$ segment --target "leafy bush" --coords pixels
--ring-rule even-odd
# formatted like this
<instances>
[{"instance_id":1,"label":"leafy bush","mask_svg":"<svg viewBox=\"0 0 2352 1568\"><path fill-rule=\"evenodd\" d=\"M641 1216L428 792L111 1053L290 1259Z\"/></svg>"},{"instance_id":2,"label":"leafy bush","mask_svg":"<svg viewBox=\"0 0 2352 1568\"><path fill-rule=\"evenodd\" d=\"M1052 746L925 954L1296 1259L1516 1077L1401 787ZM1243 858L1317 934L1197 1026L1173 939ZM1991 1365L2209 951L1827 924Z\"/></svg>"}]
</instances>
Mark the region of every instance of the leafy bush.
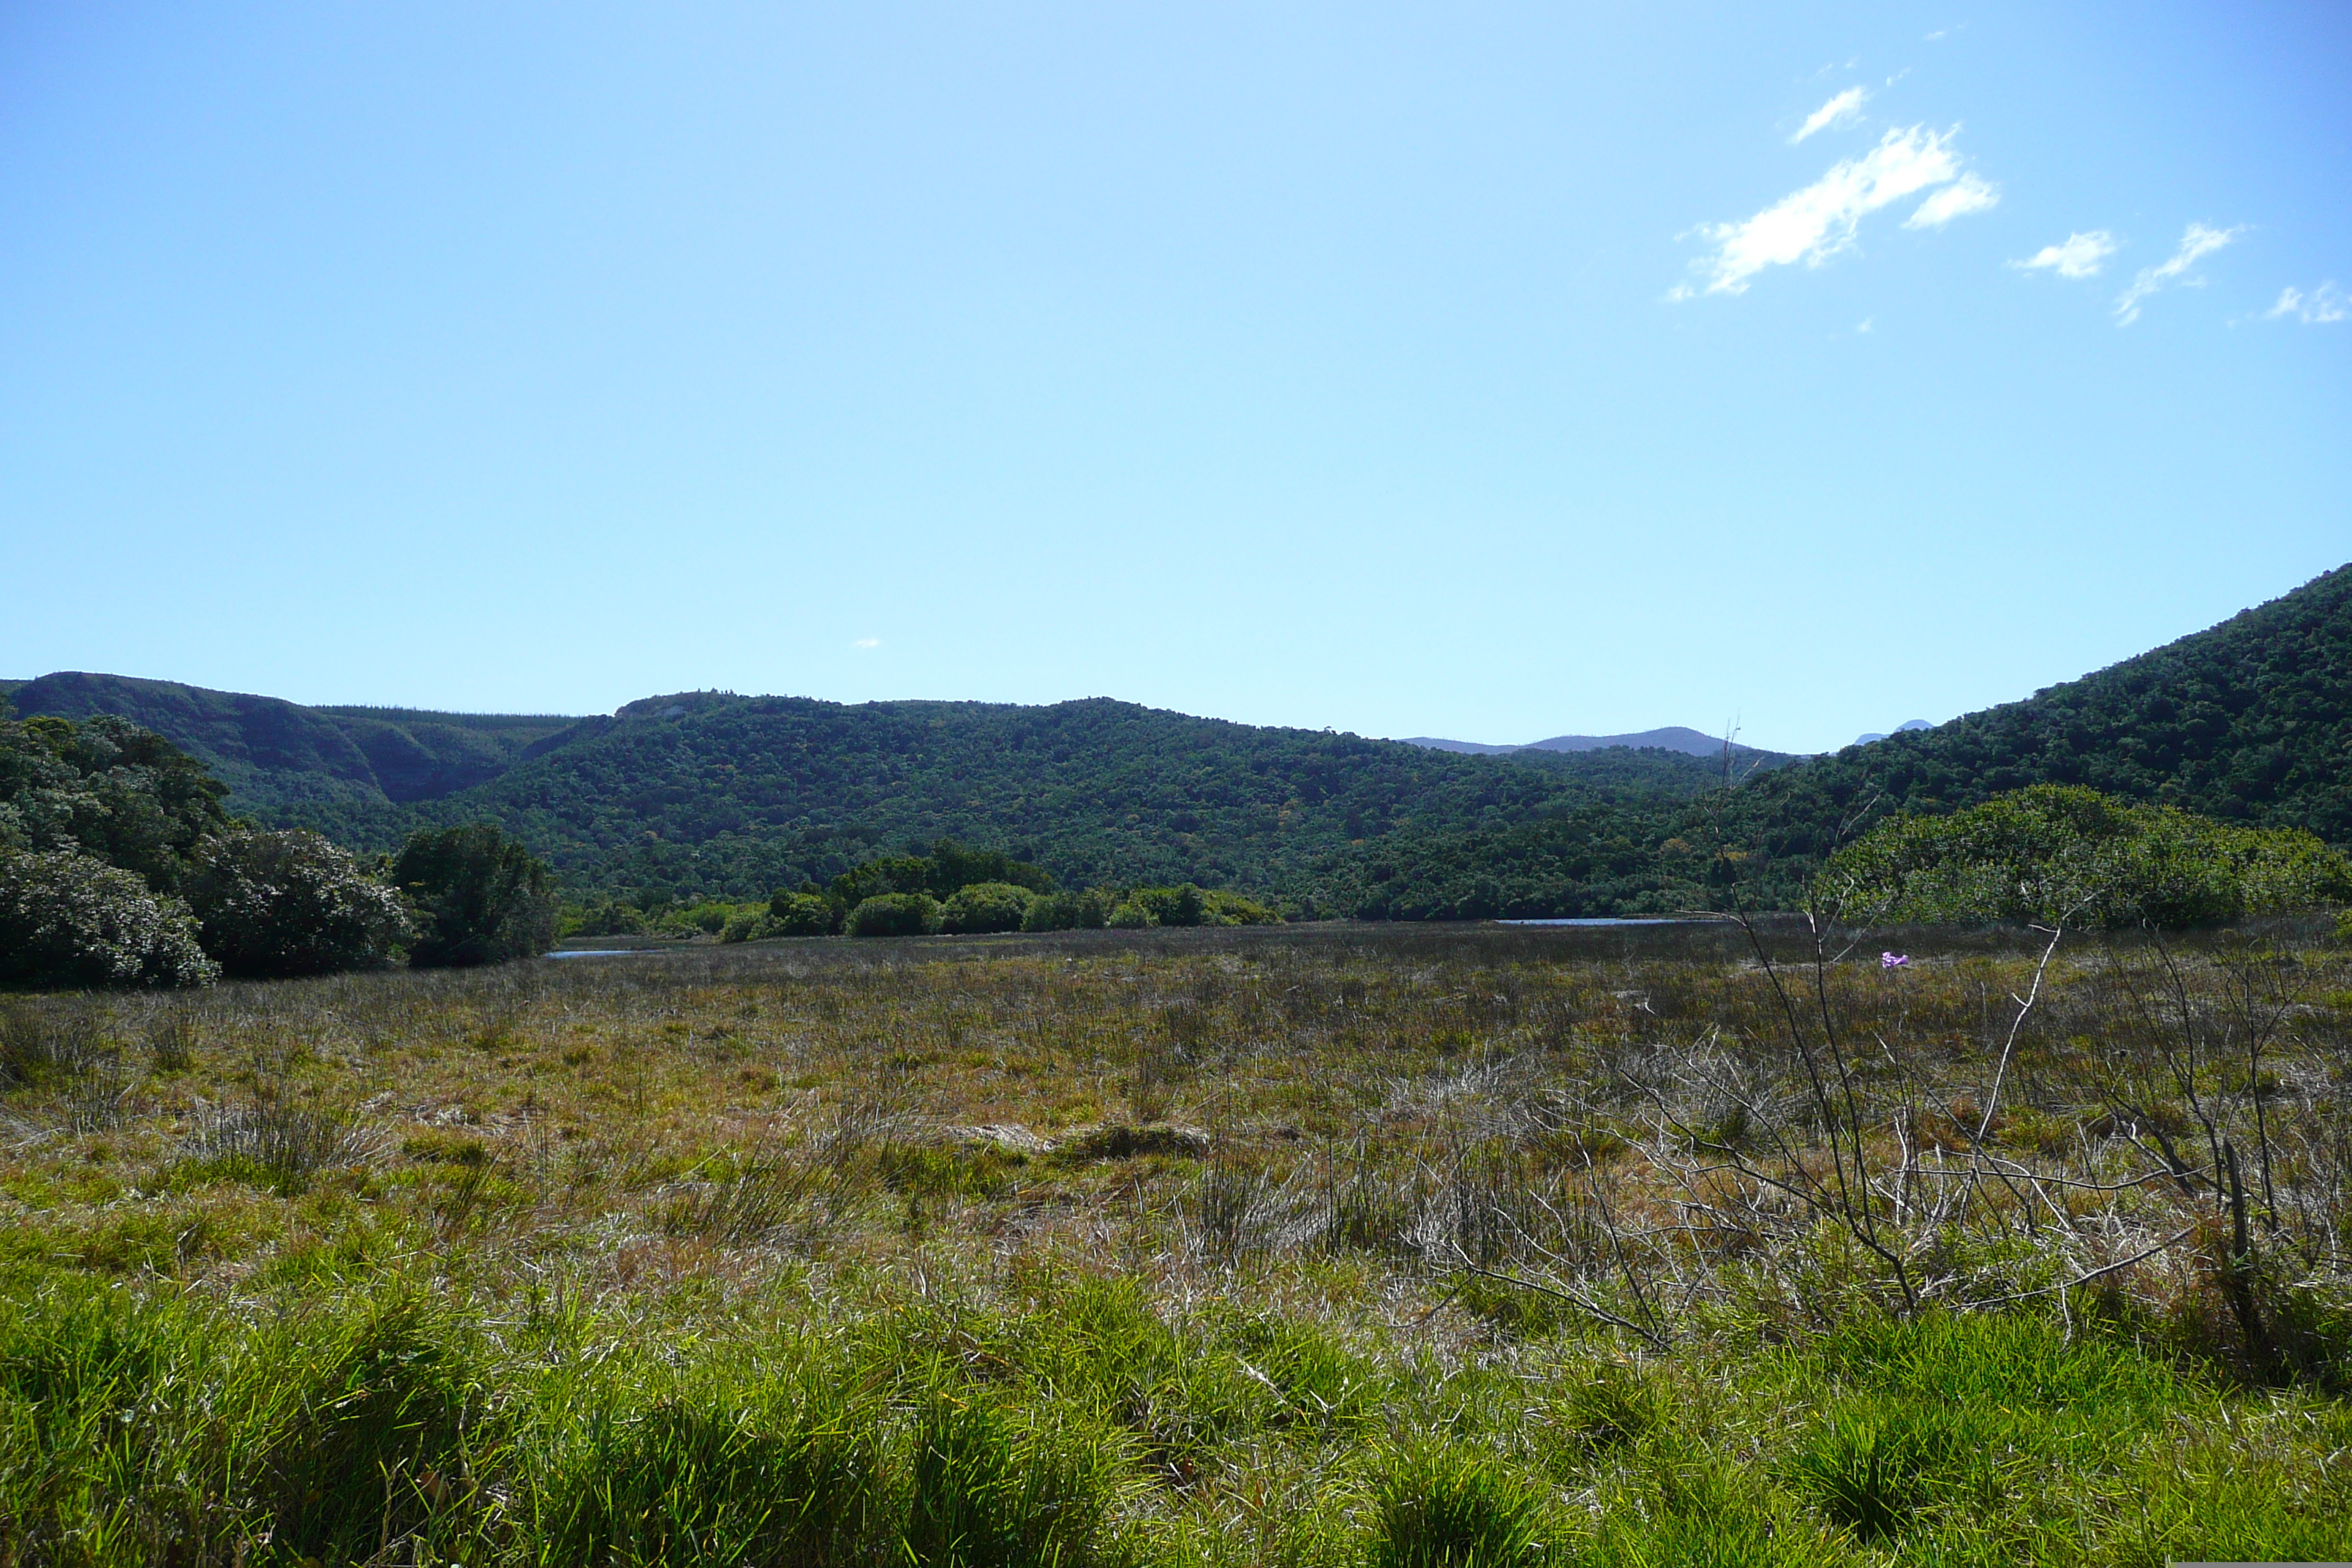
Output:
<instances>
[{"instance_id":1,"label":"leafy bush","mask_svg":"<svg viewBox=\"0 0 2352 1568\"><path fill-rule=\"evenodd\" d=\"M0 724L0 848L78 851L138 874L157 892L173 890L205 837L228 826L221 801L227 791L195 761L162 737L114 716L100 715L79 723L51 715Z\"/></svg>"},{"instance_id":2,"label":"leafy bush","mask_svg":"<svg viewBox=\"0 0 2352 1568\"><path fill-rule=\"evenodd\" d=\"M1034 932L1079 929L1097 929L1105 925L1115 902L1109 894L1099 889L1041 894L1031 900L1022 921L1022 930Z\"/></svg>"},{"instance_id":3,"label":"leafy bush","mask_svg":"<svg viewBox=\"0 0 2352 1568\"><path fill-rule=\"evenodd\" d=\"M1898 817L1833 857L1822 882L1826 902L1845 919L1961 924L1998 921L2063 921L2073 925L2184 927L2337 904L2352 900L2352 861L2305 831L2236 827L2171 808L2134 805L2078 786L2044 784L2019 790L1949 816Z\"/></svg>"},{"instance_id":4,"label":"leafy bush","mask_svg":"<svg viewBox=\"0 0 2352 1568\"><path fill-rule=\"evenodd\" d=\"M971 848L944 837L934 842L928 855L885 856L871 859L835 878L825 894L838 908L850 909L868 898L889 893L921 893L944 900L965 887L984 884L1007 884L1034 892L1051 891L1055 879L1039 867L1018 861L1001 852Z\"/></svg>"},{"instance_id":5,"label":"leafy bush","mask_svg":"<svg viewBox=\"0 0 2352 1568\"><path fill-rule=\"evenodd\" d=\"M940 904L922 893L892 893L866 898L849 914L845 927L852 937L892 937L929 934L939 931L941 917Z\"/></svg>"},{"instance_id":6,"label":"leafy bush","mask_svg":"<svg viewBox=\"0 0 2352 1568\"><path fill-rule=\"evenodd\" d=\"M365 873L349 853L313 832L241 830L209 840L200 850L184 890L198 920L202 946L231 974L248 976L302 975L383 966L412 931L397 894Z\"/></svg>"},{"instance_id":7,"label":"leafy bush","mask_svg":"<svg viewBox=\"0 0 2352 1568\"><path fill-rule=\"evenodd\" d=\"M1104 923L1109 928L1125 930L1142 929L1157 926L1160 922L1150 908L1140 901L1130 899L1118 903L1108 911Z\"/></svg>"},{"instance_id":8,"label":"leafy bush","mask_svg":"<svg viewBox=\"0 0 2352 1568\"><path fill-rule=\"evenodd\" d=\"M769 907L770 933L780 936L819 936L835 934L841 929L841 917L833 904L821 895L809 892L779 891L772 897Z\"/></svg>"},{"instance_id":9,"label":"leafy bush","mask_svg":"<svg viewBox=\"0 0 2352 1568\"><path fill-rule=\"evenodd\" d=\"M0 979L28 980L49 984L99 986L206 984L219 973L199 946L195 921L178 898L153 892L141 877L76 851L0 852Z\"/></svg>"},{"instance_id":10,"label":"leafy bush","mask_svg":"<svg viewBox=\"0 0 2352 1568\"><path fill-rule=\"evenodd\" d=\"M588 905L568 907L560 915L557 933L563 938L643 934L646 928L643 911L618 900L605 899Z\"/></svg>"},{"instance_id":11,"label":"leafy bush","mask_svg":"<svg viewBox=\"0 0 2352 1568\"><path fill-rule=\"evenodd\" d=\"M1275 910L1246 896L1228 890L1210 889L1203 892L1202 923L1212 925L1251 925L1281 923L1282 916Z\"/></svg>"},{"instance_id":12,"label":"leafy bush","mask_svg":"<svg viewBox=\"0 0 2352 1568\"><path fill-rule=\"evenodd\" d=\"M549 869L493 824L483 823L413 834L392 864L392 879L416 907L420 934L411 949L411 964L421 967L467 966L496 963L544 952L553 941L557 900Z\"/></svg>"},{"instance_id":13,"label":"leafy bush","mask_svg":"<svg viewBox=\"0 0 2352 1568\"><path fill-rule=\"evenodd\" d=\"M765 914L761 907L716 899L704 899L684 907L668 910L651 923L654 930L663 934L684 937L698 935L721 936L737 921Z\"/></svg>"},{"instance_id":14,"label":"leafy bush","mask_svg":"<svg viewBox=\"0 0 2352 1568\"><path fill-rule=\"evenodd\" d=\"M1036 895L1023 888L1005 882L982 882L961 887L946 900L942 915L942 929L950 933L974 933L1018 931L1023 927L1030 904Z\"/></svg>"},{"instance_id":15,"label":"leafy bush","mask_svg":"<svg viewBox=\"0 0 2352 1568\"><path fill-rule=\"evenodd\" d=\"M1205 907L1202 889L1190 882L1171 888L1137 888L1130 892L1127 901L1139 906L1150 914L1152 924L1171 926L1196 926L1202 924Z\"/></svg>"}]
</instances>

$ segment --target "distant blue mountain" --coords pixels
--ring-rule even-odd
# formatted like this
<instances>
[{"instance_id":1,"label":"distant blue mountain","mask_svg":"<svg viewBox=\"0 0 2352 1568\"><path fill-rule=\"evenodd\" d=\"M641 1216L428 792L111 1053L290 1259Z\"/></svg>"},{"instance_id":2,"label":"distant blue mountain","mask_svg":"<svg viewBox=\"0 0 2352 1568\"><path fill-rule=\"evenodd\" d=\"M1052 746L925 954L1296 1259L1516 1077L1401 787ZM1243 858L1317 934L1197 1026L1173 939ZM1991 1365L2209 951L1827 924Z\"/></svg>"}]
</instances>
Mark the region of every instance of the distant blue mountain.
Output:
<instances>
[{"instance_id":1,"label":"distant blue mountain","mask_svg":"<svg viewBox=\"0 0 2352 1568\"><path fill-rule=\"evenodd\" d=\"M1896 732L1927 730L1935 728L1929 721L1916 719L1906 721L1899 725ZM1858 736L1853 744L1865 744L1888 739L1887 734L1883 732L1867 732Z\"/></svg>"},{"instance_id":2,"label":"distant blue mountain","mask_svg":"<svg viewBox=\"0 0 2352 1568\"><path fill-rule=\"evenodd\" d=\"M1459 753L1491 755L1530 750L1567 752L1593 751L1621 746L1637 749L1661 749L1706 757L1720 756L1725 747L1724 739L1685 727L1667 727L1646 731L1612 735L1562 735L1521 745L1497 745L1428 737L1405 738L1404 743ZM1759 749L1733 743L1734 754L1746 754Z\"/></svg>"}]
</instances>

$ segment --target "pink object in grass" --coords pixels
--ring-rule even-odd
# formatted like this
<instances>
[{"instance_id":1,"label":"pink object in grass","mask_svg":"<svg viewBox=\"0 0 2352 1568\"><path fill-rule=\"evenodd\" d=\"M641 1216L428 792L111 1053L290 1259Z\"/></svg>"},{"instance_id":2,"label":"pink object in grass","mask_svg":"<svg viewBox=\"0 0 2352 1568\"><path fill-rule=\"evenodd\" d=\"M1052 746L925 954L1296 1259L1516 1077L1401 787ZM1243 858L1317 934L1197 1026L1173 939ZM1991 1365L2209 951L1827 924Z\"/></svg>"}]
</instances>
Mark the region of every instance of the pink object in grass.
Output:
<instances>
[{"instance_id":1,"label":"pink object in grass","mask_svg":"<svg viewBox=\"0 0 2352 1568\"><path fill-rule=\"evenodd\" d=\"M1910 962L1910 956L1885 951L1882 954L1882 968L1889 970L1907 966Z\"/></svg>"}]
</instances>

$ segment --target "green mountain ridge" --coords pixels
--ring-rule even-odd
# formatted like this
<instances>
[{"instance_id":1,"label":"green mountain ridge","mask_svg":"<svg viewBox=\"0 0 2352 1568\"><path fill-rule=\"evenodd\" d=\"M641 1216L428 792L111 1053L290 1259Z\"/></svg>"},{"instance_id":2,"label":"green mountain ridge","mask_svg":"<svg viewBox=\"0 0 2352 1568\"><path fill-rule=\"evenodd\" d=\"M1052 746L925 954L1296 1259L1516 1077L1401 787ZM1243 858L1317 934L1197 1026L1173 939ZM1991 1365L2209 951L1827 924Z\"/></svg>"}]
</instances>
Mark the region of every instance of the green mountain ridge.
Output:
<instances>
[{"instance_id":1,"label":"green mountain ridge","mask_svg":"<svg viewBox=\"0 0 2352 1568\"><path fill-rule=\"evenodd\" d=\"M307 707L275 698L213 690L173 682L81 672L58 672L17 684L5 694L20 715L52 714L79 720L100 713L115 713L163 735L206 763L230 788L233 807L263 815L307 801L365 806L405 804L453 795L494 778L581 721L570 717L459 714L369 707Z\"/></svg>"},{"instance_id":2,"label":"green mountain ridge","mask_svg":"<svg viewBox=\"0 0 2352 1568\"><path fill-rule=\"evenodd\" d=\"M2028 783L2071 783L2257 826L2305 827L2339 845L2352 841L2352 566L2215 626L2025 700L1816 759L1740 752L1727 760L1633 748L1468 755L1347 734L1247 726L1097 699L1039 707L930 701L840 703L708 691L646 697L609 717L485 716L296 703L101 675L47 675L15 689L19 712L118 712L189 748L232 786L231 806L276 824L310 826L361 848L388 848L415 826L492 818L551 859L576 890L744 897L835 874L877 852L949 835L1043 864L1066 885L1198 882L1274 895L1296 911L1408 918L1607 914L1744 902L1787 907L1827 853L1892 812L1952 810Z\"/></svg>"},{"instance_id":3,"label":"green mountain ridge","mask_svg":"<svg viewBox=\"0 0 2352 1568\"><path fill-rule=\"evenodd\" d=\"M2254 826L2304 828L2337 846L2352 845L2352 565L2211 627L2027 699L1757 774L1737 788L1669 812L1546 816L1447 831L1367 865L1364 882L1332 889L1360 910L1414 918L1496 912L1607 912L1720 906L1792 907L1827 855L1895 812L1945 813L2033 784L2071 784Z\"/></svg>"}]
</instances>

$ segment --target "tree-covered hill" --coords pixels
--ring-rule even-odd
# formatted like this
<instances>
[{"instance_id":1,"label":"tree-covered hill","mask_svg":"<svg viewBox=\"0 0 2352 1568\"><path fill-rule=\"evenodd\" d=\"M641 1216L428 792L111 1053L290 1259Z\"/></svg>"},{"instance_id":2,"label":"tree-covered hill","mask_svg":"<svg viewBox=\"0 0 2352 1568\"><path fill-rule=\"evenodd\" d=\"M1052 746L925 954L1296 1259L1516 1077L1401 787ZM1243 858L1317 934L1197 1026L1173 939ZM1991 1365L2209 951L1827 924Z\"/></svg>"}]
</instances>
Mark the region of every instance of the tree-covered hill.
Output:
<instances>
[{"instance_id":1,"label":"tree-covered hill","mask_svg":"<svg viewBox=\"0 0 2352 1568\"><path fill-rule=\"evenodd\" d=\"M2249 826L2304 827L2339 846L2352 845L2352 567L2341 568L2229 621L2032 698L1751 776L1737 788L1676 809L1539 810L1517 822L1488 822L1402 837L1326 870L1330 898L1369 912L1416 918L1505 913L1597 913L1728 902L1788 906L1826 856L1900 810L1937 813L1971 806L2002 792L2039 784L2075 784Z\"/></svg>"},{"instance_id":2,"label":"tree-covered hill","mask_svg":"<svg viewBox=\"0 0 2352 1568\"><path fill-rule=\"evenodd\" d=\"M1828 853L1896 810L1954 810L2029 784L2076 784L2252 826L2305 827L2338 845L2352 843L2352 567L2215 627L2019 702L1809 761L1738 752L1728 789L1722 760L1633 748L1471 756L1343 734L1244 726L1096 699L1042 707L916 701L856 704L706 692L646 699L610 717L572 721L320 708L111 677L47 676L15 691L19 712L121 713L191 749L236 789L229 805L277 824L310 826L359 847L388 847L416 826L494 818L556 863L576 890L744 897L834 875L877 852L946 836L1014 853L1071 885L1197 882L1276 895L1295 909L1397 918L1614 913L1729 901L1787 905Z\"/></svg>"},{"instance_id":3,"label":"tree-covered hill","mask_svg":"<svg viewBox=\"0 0 2352 1568\"><path fill-rule=\"evenodd\" d=\"M455 714L367 707L310 708L269 697L217 691L173 682L79 672L58 672L18 684L5 696L19 716L51 715L79 720L103 713L118 715L163 736L199 759L231 789L231 808L266 815L301 802L363 807L440 798L486 782L578 721L567 717Z\"/></svg>"},{"instance_id":4,"label":"tree-covered hill","mask_svg":"<svg viewBox=\"0 0 2352 1568\"><path fill-rule=\"evenodd\" d=\"M120 713L181 743L232 785L229 806L276 825L312 826L354 847L389 849L417 826L497 819L556 862L576 890L750 897L806 879L823 881L875 853L945 835L1013 849L1076 885L1200 881L1288 897L1296 909L1351 910L1356 881L1339 869L1393 833L1436 834L1526 821L1548 809L1659 812L1721 784L1722 763L1667 750L1530 751L1507 759L1454 756L1401 742L1228 723L1101 700L1034 707L943 702L839 703L709 692L646 698L611 716L572 721L304 706L161 682L77 674L47 676L16 691L21 713ZM1739 767L1788 760L1739 749Z\"/></svg>"},{"instance_id":5,"label":"tree-covered hill","mask_svg":"<svg viewBox=\"0 0 2352 1568\"><path fill-rule=\"evenodd\" d=\"M810 700L702 693L650 699L574 728L562 745L466 794L416 808L429 819L490 815L550 856L577 886L747 895L807 879L821 881L877 851L945 836L1006 848L1073 885L1191 882L1255 889L1328 910L1322 868L1388 836L1519 820L1549 807L1624 805L1654 809L1696 796L1720 775L1702 760L1667 752L1548 754L1538 763L1458 756L1353 735L1251 727L1095 699L1042 707L916 701L844 705ZM380 836L389 820L320 820L352 837Z\"/></svg>"}]
</instances>

